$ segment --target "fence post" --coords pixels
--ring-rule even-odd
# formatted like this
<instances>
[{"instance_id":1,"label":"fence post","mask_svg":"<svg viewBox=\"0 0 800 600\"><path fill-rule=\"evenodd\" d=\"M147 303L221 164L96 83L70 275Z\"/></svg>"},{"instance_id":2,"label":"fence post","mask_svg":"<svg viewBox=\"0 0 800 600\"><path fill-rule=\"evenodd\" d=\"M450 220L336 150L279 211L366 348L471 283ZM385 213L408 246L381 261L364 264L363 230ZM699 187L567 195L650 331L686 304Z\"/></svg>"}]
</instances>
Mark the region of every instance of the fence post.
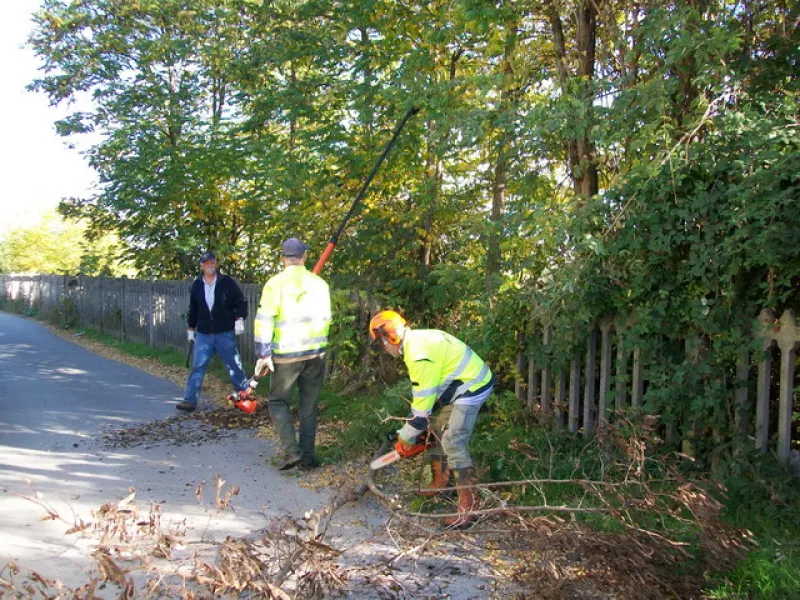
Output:
<instances>
[{"instance_id":1,"label":"fence post","mask_svg":"<svg viewBox=\"0 0 800 600\"><path fill-rule=\"evenodd\" d=\"M538 376L534 359L532 355L528 360L528 371L527 378L528 382L527 393L527 404L529 412L533 412L536 405L536 393L539 387Z\"/></svg>"},{"instance_id":2,"label":"fence post","mask_svg":"<svg viewBox=\"0 0 800 600\"><path fill-rule=\"evenodd\" d=\"M150 347L154 347L155 337L155 313L154 284L154 280L150 279L147 286L148 292L148 339Z\"/></svg>"},{"instance_id":3,"label":"fence post","mask_svg":"<svg viewBox=\"0 0 800 600\"><path fill-rule=\"evenodd\" d=\"M771 348L774 340L767 336L767 330L775 321L773 313L765 308L760 313L755 326L757 335L762 339L766 337L763 344L764 356L759 360L757 385L756 404L755 447L760 452L766 452L768 439L769 425L769 411L771 376L770 377L772 359Z\"/></svg>"},{"instance_id":4,"label":"fence post","mask_svg":"<svg viewBox=\"0 0 800 600\"><path fill-rule=\"evenodd\" d=\"M684 436L681 444L682 452L688 456L695 457L696 441L700 433L700 419L696 416L692 416L688 421L684 430ZM685 346L684 351L686 361L695 364L699 362L701 354L702 341L699 335L692 335L684 339Z\"/></svg>"},{"instance_id":5,"label":"fence post","mask_svg":"<svg viewBox=\"0 0 800 600\"><path fill-rule=\"evenodd\" d=\"M525 384L522 377L523 370L522 366L524 361L524 353L522 347L522 342L524 338L524 335L522 331L517 331L516 339L518 348L516 357L515 390L515 395L520 402L524 401L526 397L525 389Z\"/></svg>"},{"instance_id":6,"label":"fence post","mask_svg":"<svg viewBox=\"0 0 800 600\"><path fill-rule=\"evenodd\" d=\"M558 374L558 385L556 391L555 401L556 409L555 413L556 417L554 426L555 430L559 432L563 430L565 426L565 414L563 408L565 405L566 397L567 375L565 371L561 369Z\"/></svg>"},{"instance_id":7,"label":"fence post","mask_svg":"<svg viewBox=\"0 0 800 600\"><path fill-rule=\"evenodd\" d=\"M741 446L748 432L751 413L748 406L748 387L750 360L750 354L746 349L739 357L737 362L736 377L735 406L735 422L737 441Z\"/></svg>"},{"instance_id":8,"label":"fence post","mask_svg":"<svg viewBox=\"0 0 800 600\"><path fill-rule=\"evenodd\" d=\"M632 389L631 403L632 407L641 408L643 403L643 367L641 361L641 351L638 346L634 349L633 356Z\"/></svg>"},{"instance_id":9,"label":"fence post","mask_svg":"<svg viewBox=\"0 0 800 600\"><path fill-rule=\"evenodd\" d=\"M121 302L120 315L121 337L123 342L127 341L127 326L126 322L127 308L127 277L123 275L121 283Z\"/></svg>"},{"instance_id":10,"label":"fence post","mask_svg":"<svg viewBox=\"0 0 800 600\"><path fill-rule=\"evenodd\" d=\"M570 363L569 401L569 408L568 427L570 433L577 433L579 426L580 390L580 362L578 358L573 358Z\"/></svg>"},{"instance_id":11,"label":"fence post","mask_svg":"<svg viewBox=\"0 0 800 600\"><path fill-rule=\"evenodd\" d=\"M550 390L552 382L552 373L550 365L546 364L542 372L541 393L541 408L544 413L548 412L550 409L551 391ZM543 337L543 346L549 346L551 331L549 326L544 328Z\"/></svg>"},{"instance_id":12,"label":"fence post","mask_svg":"<svg viewBox=\"0 0 800 600\"><path fill-rule=\"evenodd\" d=\"M786 464L790 455L791 445L792 419L794 395L794 383L796 348L800 338L800 330L797 326L794 312L790 309L785 311L780 320L780 329L775 338L781 351L781 361L779 389L778 438L777 453L779 461Z\"/></svg>"},{"instance_id":13,"label":"fence post","mask_svg":"<svg viewBox=\"0 0 800 600\"><path fill-rule=\"evenodd\" d=\"M627 396L626 392L625 381L627 374L627 358L623 346L623 337L620 331L617 329L617 351L616 374L616 409L620 410L624 409L627 403Z\"/></svg>"},{"instance_id":14,"label":"fence post","mask_svg":"<svg viewBox=\"0 0 800 600\"><path fill-rule=\"evenodd\" d=\"M610 393L610 387L612 352L610 331L611 333L611 322L606 320L601 325L601 347L600 370L600 386L598 402L598 424L602 426L608 423L608 400Z\"/></svg>"},{"instance_id":15,"label":"fence post","mask_svg":"<svg viewBox=\"0 0 800 600\"><path fill-rule=\"evenodd\" d=\"M106 278L102 277L98 277L99 285L99 290L98 299L100 306L100 330L106 333L106 307L105 296L103 292L104 286L104 279Z\"/></svg>"},{"instance_id":16,"label":"fence post","mask_svg":"<svg viewBox=\"0 0 800 600\"><path fill-rule=\"evenodd\" d=\"M597 330L593 329L590 333L587 339L587 346L585 366L585 384L583 406L583 420L584 436L588 437L593 435L595 427L595 409L594 402L596 387L595 372L596 366Z\"/></svg>"}]
</instances>

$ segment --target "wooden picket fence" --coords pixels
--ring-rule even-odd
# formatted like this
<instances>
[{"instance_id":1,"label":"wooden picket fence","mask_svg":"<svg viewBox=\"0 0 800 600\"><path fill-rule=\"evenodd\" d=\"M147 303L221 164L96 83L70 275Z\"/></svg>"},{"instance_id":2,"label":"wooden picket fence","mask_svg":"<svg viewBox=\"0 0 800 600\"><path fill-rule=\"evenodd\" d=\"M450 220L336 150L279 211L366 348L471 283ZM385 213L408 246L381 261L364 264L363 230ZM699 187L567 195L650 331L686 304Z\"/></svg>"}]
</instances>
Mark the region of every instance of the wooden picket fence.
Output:
<instances>
[{"instance_id":1,"label":"wooden picket fence","mask_svg":"<svg viewBox=\"0 0 800 600\"><path fill-rule=\"evenodd\" d=\"M547 365L538 365L519 337L520 347L517 358L516 396L531 409L552 416L554 429L592 436L598 424L607 425L617 411L643 408L646 382L646 369L639 347L627 352L622 341L625 332L609 319L601 322L587 335L585 352L569 359L569 368L553 369ZM774 449L781 463L789 463L800 475L800 449L793 449L793 444L800 447L800 440L792 440L795 409L795 371L796 351L800 343L800 328L793 312L789 309L778 320L770 310L763 310L754 322L753 339L761 340L764 353L753 362L748 351L742 351L737 364L734 396L735 428L743 439L751 438L755 448L761 452ZM684 428L683 451L692 455L695 437L699 434L695 423ZM772 363L777 352L780 363L780 373L776 382L772 382ZM552 330L544 328L542 332L542 347L547 348L551 343ZM677 428L672 424L665 432L668 442L676 442ZM775 406L770 393L776 386L778 390L777 416L771 413ZM687 359L698 352L699 345L689 343L687 347ZM751 372L755 366L757 381L751 382ZM769 436L777 418L777 426L774 436ZM720 440L718 432L714 432L715 440Z\"/></svg>"},{"instance_id":2,"label":"wooden picket fence","mask_svg":"<svg viewBox=\"0 0 800 600\"><path fill-rule=\"evenodd\" d=\"M166 347L181 351L189 350L186 335L186 319L192 280L143 280L80 276L34 275L0 275L0 296L20 304L22 308L33 309L60 324L98 329L121 340L142 343L154 347ZM368 321L379 305L378 299L367 293L344 290L331 290L338 322L351 324L359 330L355 332L332 329L326 367L328 375L338 374L340 367L346 375L349 368L345 360L369 367L373 360L366 331ZM241 359L252 364L256 360L253 333L254 321L263 287L257 284L239 284L248 302L249 313L245 323L245 334L237 338ZM335 340L349 337L348 349L340 352Z\"/></svg>"}]
</instances>

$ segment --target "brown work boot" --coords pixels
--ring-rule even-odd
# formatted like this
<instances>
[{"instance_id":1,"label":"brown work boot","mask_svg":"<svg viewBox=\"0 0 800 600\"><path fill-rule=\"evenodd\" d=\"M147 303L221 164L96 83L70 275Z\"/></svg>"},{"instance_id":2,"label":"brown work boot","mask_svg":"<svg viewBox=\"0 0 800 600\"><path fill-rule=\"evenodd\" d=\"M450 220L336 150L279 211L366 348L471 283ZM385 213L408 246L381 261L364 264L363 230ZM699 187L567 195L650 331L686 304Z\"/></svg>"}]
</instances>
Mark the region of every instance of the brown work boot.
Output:
<instances>
[{"instance_id":1,"label":"brown work boot","mask_svg":"<svg viewBox=\"0 0 800 600\"><path fill-rule=\"evenodd\" d=\"M433 497L441 493L440 488L448 487L451 473L450 469L446 462L441 460L434 460L431 462L432 476L432 480L430 484L419 492L422 496L429 497Z\"/></svg>"},{"instance_id":2,"label":"brown work boot","mask_svg":"<svg viewBox=\"0 0 800 600\"><path fill-rule=\"evenodd\" d=\"M478 508L478 502L477 491L474 485L478 482L475 477L471 468L465 469L453 469L454 481L456 486L466 486L458 488L458 508L459 516L445 519L445 525L451 529L463 529L472 525L477 517L473 515L466 514Z\"/></svg>"}]
</instances>

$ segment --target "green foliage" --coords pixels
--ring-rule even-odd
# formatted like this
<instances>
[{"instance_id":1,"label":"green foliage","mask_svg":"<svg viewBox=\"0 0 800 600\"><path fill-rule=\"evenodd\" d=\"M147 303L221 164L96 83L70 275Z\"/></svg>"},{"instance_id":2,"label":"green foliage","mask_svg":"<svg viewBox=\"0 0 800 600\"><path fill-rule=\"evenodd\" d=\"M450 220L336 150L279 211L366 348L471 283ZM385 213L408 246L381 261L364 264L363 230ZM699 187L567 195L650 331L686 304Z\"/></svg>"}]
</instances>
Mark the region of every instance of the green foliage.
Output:
<instances>
[{"instance_id":1,"label":"green foliage","mask_svg":"<svg viewBox=\"0 0 800 600\"><path fill-rule=\"evenodd\" d=\"M40 222L32 226L15 229L6 234L2 242L2 267L4 272L25 273L72 274L78 272L81 256L82 227L64 222L56 214L46 213Z\"/></svg>"},{"instance_id":2,"label":"green foliage","mask_svg":"<svg viewBox=\"0 0 800 600\"><path fill-rule=\"evenodd\" d=\"M119 257L120 249L115 236L109 235L89 239L85 237L86 223L67 221L52 211L42 215L38 223L31 226L17 228L8 232L0 242L0 272L13 273L58 274L73 274L80 273L91 275L117 276L128 272Z\"/></svg>"},{"instance_id":3,"label":"green foliage","mask_svg":"<svg viewBox=\"0 0 800 600\"><path fill-rule=\"evenodd\" d=\"M17 314L22 314L25 309L25 303L22 298L18 298L14 301L5 295L0 295L0 310L1 310Z\"/></svg>"},{"instance_id":4,"label":"green foliage","mask_svg":"<svg viewBox=\"0 0 800 600\"><path fill-rule=\"evenodd\" d=\"M736 3L720 0L697 3L458 2L352 3L329 0L301 3L256 3L237 0L169 0L157 3L47 0L38 14L30 42L43 64L43 75L30 85L56 104L90 92L96 105L57 124L62 135L101 134L88 156L102 183L95 196L64 201L63 214L90 218L92 233L116 231L140 274L180 278L194 272L197 252L208 247L220 253L226 270L243 281L261 281L276 270L280 240L295 234L310 242L312 262L342 218L402 115L413 105L423 109L406 127L343 235L324 273L334 289L358 292L404 312L415 326L444 328L465 340L489 363L503 388L512 386L519 350L558 370L584 345L587 329L602 317L617 317L625 330L623 350L639 348L648 367L646 408L679 425L696 418L702 428L730 433L728 401L735 358L750 345L751 320L763 306L779 310L798 305L798 136L796 15L782 2ZM338 321L331 335L343 373L371 366L361 330L344 294L333 299ZM697 345L696 360L687 360L685 340ZM102 271L104 262L88 257L82 266ZM541 344L543 326L553 329L551 345Z\"/></svg>"},{"instance_id":5,"label":"green foliage","mask_svg":"<svg viewBox=\"0 0 800 600\"><path fill-rule=\"evenodd\" d=\"M407 417L409 410L410 386L406 381L386 389L381 395L338 393L327 388L323 390L320 400L320 418L334 422L333 427L339 430L332 444L319 444L317 450L319 458L324 462L336 462L371 456L379 447L388 434L400 428L402 424L400 420Z\"/></svg>"},{"instance_id":6,"label":"green foliage","mask_svg":"<svg viewBox=\"0 0 800 600\"><path fill-rule=\"evenodd\" d=\"M776 463L774 457L753 456L736 464L735 470L724 479L728 491L724 500L729 522L753 532L759 544L732 572L717 576L707 592L709 598L731 599L746 598L791 598L800 594L800 525L800 484L797 479Z\"/></svg>"},{"instance_id":7,"label":"green foliage","mask_svg":"<svg viewBox=\"0 0 800 600\"><path fill-rule=\"evenodd\" d=\"M329 340L336 353L336 362L347 367L358 363L362 357L367 343L369 339L365 327L362 327L359 318L358 310L361 306L361 300L355 300L359 295L355 292L350 292L346 290L332 290L331 294L332 314L332 325L329 334Z\"/></svg>"},{"instance_id":8,"label":"green foliage","mask_svg":"<svg viewBox=\"0 0 800 600\"><path fill-rule=\"evenodd\" d=\"M79 323L78 307L74 298L67 296L63 296L56 307L50 311L48 318L51 323L62 329L74 329Z\"/></svg>"}]
</instances>

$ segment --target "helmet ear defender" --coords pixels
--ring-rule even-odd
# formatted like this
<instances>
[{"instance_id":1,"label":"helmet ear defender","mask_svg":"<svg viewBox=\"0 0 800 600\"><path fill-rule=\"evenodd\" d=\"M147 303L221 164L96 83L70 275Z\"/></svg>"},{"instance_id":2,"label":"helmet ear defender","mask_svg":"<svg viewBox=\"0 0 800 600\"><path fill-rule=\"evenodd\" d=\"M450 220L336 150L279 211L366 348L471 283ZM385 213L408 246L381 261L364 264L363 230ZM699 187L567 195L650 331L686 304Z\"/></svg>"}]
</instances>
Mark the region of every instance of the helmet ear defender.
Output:
<instances>
[{"instance_id":1,"label":"helmet ear defender","mask_svg":"<svg viewBox=\"0 0 800 600\"><path fill-rule=\"evenodd\" d=\"M374 330L382 339L394 345L398 345L401 341L400 337L394 332L388 332L384 324L382 324Z\"/></svg>"}]
</instances>

